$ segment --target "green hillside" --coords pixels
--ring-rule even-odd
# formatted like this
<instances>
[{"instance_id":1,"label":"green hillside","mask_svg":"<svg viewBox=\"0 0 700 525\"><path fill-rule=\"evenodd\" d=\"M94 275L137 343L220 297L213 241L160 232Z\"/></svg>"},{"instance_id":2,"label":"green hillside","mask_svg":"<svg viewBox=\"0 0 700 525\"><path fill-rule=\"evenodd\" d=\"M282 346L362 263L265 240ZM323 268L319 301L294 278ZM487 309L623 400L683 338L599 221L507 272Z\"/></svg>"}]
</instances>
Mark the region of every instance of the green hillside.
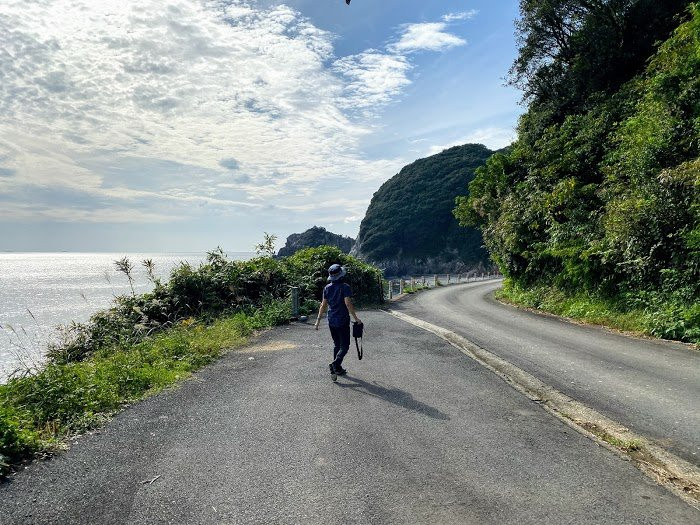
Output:
<instances>
[{"instance_id":1,"label":"green hillside","mask_svg":"<svg viewBox=\"0 0 700 525\"><path fill-rule=\"evenodd\" d=\"M683 1L600 1L528 0L521 2L520 53L511 72L513 82L524 89L529 107L519 124L517 142L509 152L493 156L468 187L470 195L459 199L455 214L467 227L480 226L493 260L510 279L505 295L577 317L628 318L635 329L661 336L698 342L700 336L700 3ZM567 310L562 304L578 305Z\"/></svg>"},{"instance_id":2,"label":"green hillside","mask_svg":"<svg viewBox=\"0 0 700 525\"><path fill-rule=\"evenodd\" d=\"M464 269L480 266L488 262L488 255L482 247L483 241L478 229L462 230L452 214L455 199L472 179L476 168L482 165L494 153L483 145L469 144L448 149L436 155L418 160L402 169L399 173L383 184L373 197L361 226L354 253L387 269L387 273L425 273Z\"/></svg>"}]
</instances>

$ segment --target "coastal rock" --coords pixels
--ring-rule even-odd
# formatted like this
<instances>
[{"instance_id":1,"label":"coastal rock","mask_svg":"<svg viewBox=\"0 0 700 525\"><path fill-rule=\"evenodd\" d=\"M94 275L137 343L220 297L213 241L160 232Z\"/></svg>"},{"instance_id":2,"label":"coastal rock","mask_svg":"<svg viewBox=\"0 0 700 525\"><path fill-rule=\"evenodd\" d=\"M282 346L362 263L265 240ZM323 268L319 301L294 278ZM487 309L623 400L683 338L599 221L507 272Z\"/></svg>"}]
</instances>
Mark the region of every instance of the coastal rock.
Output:
<instances>
[{"instance_id":1,"label":"coastal rock","mask_svg":"<svg viewBox=\"0 0 700 525\"><path fill-rule=\"evenodd\" d=\"M326 245L338 247L345 253L349 253L355 241L352 238L336 234L328 231L322 227L314 226L302 233L290 235L287 239L284 247L279 250L278 256L290 256L302 249L316 247Z\"/></svg>"}]
</instances>

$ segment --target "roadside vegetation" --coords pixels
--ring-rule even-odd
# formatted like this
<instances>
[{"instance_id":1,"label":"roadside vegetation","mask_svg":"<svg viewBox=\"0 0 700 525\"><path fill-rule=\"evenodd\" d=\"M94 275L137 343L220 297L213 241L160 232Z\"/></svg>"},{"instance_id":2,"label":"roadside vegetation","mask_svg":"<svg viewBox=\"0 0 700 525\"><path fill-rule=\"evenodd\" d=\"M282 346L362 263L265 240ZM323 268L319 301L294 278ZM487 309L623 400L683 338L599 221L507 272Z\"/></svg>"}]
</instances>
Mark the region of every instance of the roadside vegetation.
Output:
<instances>
[{"instance_id":1,"label":"roadside vegetation","mask_svg":"<svg viewBox=\"0 0 700 525\"><path fill-rule=\"evenodd\" d=\"M600 297L583 292L576 294L563 292L555 287L547 286L523 287L508 278L501 289L496 292L496 297L500 300L519 306L539 310L572 319L592 324L605 326L622 331L668 339L698 341L699 339L689 327L694 326L693 309L689 309L682 303L678 304L659 298L659 303L650 308L648 302L643 306L635 306L615 297Z\"/></svg>"},{"instance_id":2,"label":"roadside vegetation","mask_svg":"<svg viewBox=\"0 0 700 525\"><path fill-rule=\"evenodd\" d=\"M513 302L572 317L687 342L700 342L700 3L687 1L573 2L558 0L530 0L521 2L520 51L511 71L512 83L524 89L529 108L519 123L517 141L507 150L491 157L469 185L469 196L458 198L454 213L462 225L481 227L486 247L508 281L502 296Z\"/></svg>"},{"instance_id":3,"label":"roadside vegetation","mask_svg":"<svg viewBox=\"0 0 700 525\"><path fill-rule=\"evenodd\" d=\"M412 287L410 284L406 284L403 289L404 293L409 294L414 294L423 290L429 289L429 287L425 286L421 283L415 283Z\"/></svg>"},{"instance_id":4,"label":"roadside vegetation","mask_svg":"<svg viewBox=\"0 0 700 525\"><path fill-rule=\"evenodd\" d=\"M381 271L345 254L337 248L327 246L303 250L288 258L276 259L263 245L260 251L266 255L247 261L231 261L219 250L209 253L206 262L197 267L184 263L174 269L167 282L161 282L149 271L154 287L151 293L116 297L110 309L98 312L86 323L74 323L62 329L60 340L50 347L46 363L38 370L19 372L0 388L0 477L26 458L60 449L66 438L98 426L127 404L159 391L214 360L227 350L244 344L255 331L289 322L291 315L290 286L299 287L302 314L317 309L329 266L334 263L346 265L357 305L381 303ZM131 282L132 263L124 258L116 264Z\"/></svg>"}]
</instances>

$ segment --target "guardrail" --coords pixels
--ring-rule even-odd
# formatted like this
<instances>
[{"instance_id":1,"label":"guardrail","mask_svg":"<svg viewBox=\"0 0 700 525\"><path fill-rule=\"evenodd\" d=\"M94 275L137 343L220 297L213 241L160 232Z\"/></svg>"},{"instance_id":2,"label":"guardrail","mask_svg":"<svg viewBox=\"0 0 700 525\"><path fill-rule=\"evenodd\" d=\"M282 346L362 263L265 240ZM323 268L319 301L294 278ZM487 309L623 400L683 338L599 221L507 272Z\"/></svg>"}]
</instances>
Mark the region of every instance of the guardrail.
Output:
<instances>
[{"instance_id":1,"label":"guardrail","mask_svg":"<svg viewBox=\"0 0 700 525\"><path fill-rule=\"evenodd\" d=\"M411 293L424 289L428 289L453 284L482 281L502 278L501 274L494 272L471 272L464 274L444 274L422 275L418 277L413 277L398 279L384 280L382 286L384 298L390 300L397 296L406 293Z\"/></svg>"}]
</instances>

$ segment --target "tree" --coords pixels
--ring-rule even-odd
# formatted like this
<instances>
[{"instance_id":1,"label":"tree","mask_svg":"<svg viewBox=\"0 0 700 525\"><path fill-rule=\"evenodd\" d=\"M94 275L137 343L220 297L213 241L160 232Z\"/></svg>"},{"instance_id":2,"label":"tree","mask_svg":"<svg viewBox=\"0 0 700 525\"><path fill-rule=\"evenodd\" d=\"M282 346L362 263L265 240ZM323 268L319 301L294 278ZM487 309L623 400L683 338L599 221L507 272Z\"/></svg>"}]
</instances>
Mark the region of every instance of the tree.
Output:
<instances>
[{"instance_id":1,"label":"tree","mask_svg":"<svg viewBox=\"0 0 700 525\"><path fill-rule=\"evenodd\" d=\"M264 240L261 244L256 244L255 249L257 255L267 257L273 257L275 254L275 243L277 239L277 236L266 232L264 234Z\"/></svg>"},{"instance_id":2,"label":"tree","mask_svg":"<svg viewBox=\"0 0 700 525\"><path fill-rule=\"evenodd\" d=\"M596 103L600 94L610 94L643 70L658 41L666 40L678 23L678 17L684 13L692 2L688 0L555 0L520 0L521 19L516 22L516 30L519 46L519 54L510 70L509 81L524 91L526 101L531 104L529 110L538 112L545 117L540 130L553 123L561 123L568 113L589 109L591 102Z\"/></svg>"}]
</instances>

